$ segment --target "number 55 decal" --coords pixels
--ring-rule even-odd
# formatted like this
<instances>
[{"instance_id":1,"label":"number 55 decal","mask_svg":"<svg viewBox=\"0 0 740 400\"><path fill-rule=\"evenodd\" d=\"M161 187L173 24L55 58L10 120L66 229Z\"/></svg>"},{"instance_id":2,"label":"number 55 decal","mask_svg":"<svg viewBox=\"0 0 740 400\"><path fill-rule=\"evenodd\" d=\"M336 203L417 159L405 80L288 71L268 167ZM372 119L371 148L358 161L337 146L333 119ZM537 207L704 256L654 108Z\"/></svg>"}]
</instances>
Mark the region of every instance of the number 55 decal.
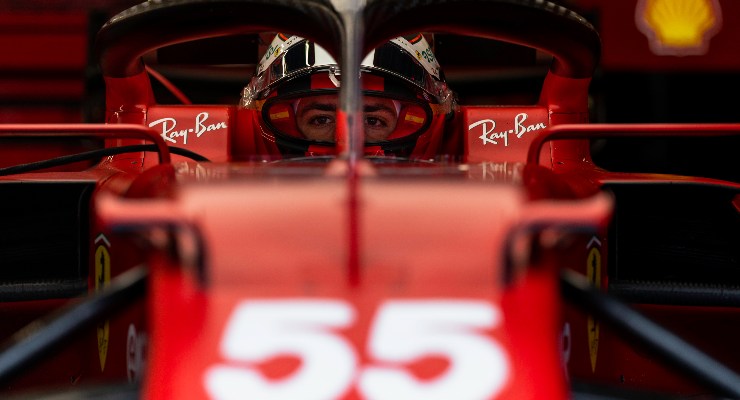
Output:
<instances>
[{"instance_id":1,"label":"number 55 decal","mask_svg":"<svg viewBox=\"0 0 740 400\"><path fill-rule=\"evenodd\" d=\"M273 400L290 399L338 399L355 385L361 397L376 399L483 399L495 397L505 385L508 372L508 360L502 347L481 331L494 329L501 321L500 311L491 303L480 301L443 300L425 301L388 301L382 304L373 320L367 346L368 356L380 365L358 366L356 351L349 341L335 330L350 327L354 321L354 310L349 303L337 300L304 300L246 301L237 306L227 326L220 348L225 359L235 363L214 366L207 370L203 380L208 394L217 399L254 398ZM287 378L271 381L262 376L256 368L250 366L273 357L286 354L295 355L301 359L301 367ZM405 365L428 356L442 356L449 360L449 368L435 379L420 381L406 369Z\"/></svg>"},{"instance_id":2,"label":"number 55 decal","mask_svg":"<svg viewBox=\"0 0 740 400\"><path fill-rule=\"evenodd\" d=\"M331 330L348 327L354 321L354 312L346 303L338 301L296 300L278 301L245 301L237 306L227 326L220 348L225 359L243 364L239 366L224 365L213 367L206 372L205 383L207 392L213 397L219 399L330 399L339 397L351 383L356 367L356 356L352 345L343 337ZM243 363L258 363L286 353L300 357L301 365L297 371L283 380L271 381L262 376L256 368L244 367Z\"/></svg>"},{"instance_id":3,"label":"number 55 decal","mask_svg":"<svg viewBox=\"0 0 740 400\"><path fill-rule=\"evenodd\" d=\"M371 399L485 399L494 397L504 385L507 373L507 363L505 353L501 346L490 338L477 332L497 326L500 321L500 312L489 303L480 301L388 301L380 307L372 328L368 349L370 356L388 366L379 367L369 366L362 372L359 383L360 392ZM446 373L434 380L421 382L404 369L403 365L429 355L442 355L449 359L450 365Z\"/></svg>"}]
</instances>

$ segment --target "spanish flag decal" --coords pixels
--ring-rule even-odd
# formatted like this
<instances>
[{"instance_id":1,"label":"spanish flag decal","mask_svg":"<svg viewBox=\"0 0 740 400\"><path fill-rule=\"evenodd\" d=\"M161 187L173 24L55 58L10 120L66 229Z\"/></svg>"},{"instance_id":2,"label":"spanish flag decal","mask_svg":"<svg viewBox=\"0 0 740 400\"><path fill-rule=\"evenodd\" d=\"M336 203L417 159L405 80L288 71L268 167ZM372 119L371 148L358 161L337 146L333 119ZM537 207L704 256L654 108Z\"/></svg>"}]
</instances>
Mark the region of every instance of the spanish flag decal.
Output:
<instances>
[{"instance_id":1,"label":"spanish flag decal","mask_svg":"<svg viewBox=\"0 0 740 400\"><path fill-rule=\"evenodd\" d=\"M405 117L405 121L407 121L418 124L423 124L425 120L425 118L417 116L411 114L407 114Z\"/></svg>"}]
</instances>

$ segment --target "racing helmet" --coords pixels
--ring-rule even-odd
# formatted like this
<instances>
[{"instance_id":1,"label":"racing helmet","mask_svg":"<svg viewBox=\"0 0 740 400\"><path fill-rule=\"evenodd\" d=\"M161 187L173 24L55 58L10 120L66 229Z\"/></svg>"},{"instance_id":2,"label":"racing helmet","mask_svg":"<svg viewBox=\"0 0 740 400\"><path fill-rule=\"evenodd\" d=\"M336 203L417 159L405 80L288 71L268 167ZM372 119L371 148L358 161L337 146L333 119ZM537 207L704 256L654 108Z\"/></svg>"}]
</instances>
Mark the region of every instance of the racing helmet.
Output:
<instances>
[{"instance_id":1,"label":"racing helmet","mask_svg":"<svg viewBox=\"0 0 740 400\"><path fill-rule=\"evenodd\" d=\"M422 34L394 38L372 51L361 63L360 77L363 97L362 105L366 155L426 158L436 155L444 134L445 120L455 109L455 96L446 84L440 67ZM241 106L255 110L262 139L277 145L282 155L303 156L329 155L336 154L336 114L342 75L338 64L326 50L314 43L301 37L277 34L259 64L255 75L242 93Z\"/></svg>"}]
</instances>

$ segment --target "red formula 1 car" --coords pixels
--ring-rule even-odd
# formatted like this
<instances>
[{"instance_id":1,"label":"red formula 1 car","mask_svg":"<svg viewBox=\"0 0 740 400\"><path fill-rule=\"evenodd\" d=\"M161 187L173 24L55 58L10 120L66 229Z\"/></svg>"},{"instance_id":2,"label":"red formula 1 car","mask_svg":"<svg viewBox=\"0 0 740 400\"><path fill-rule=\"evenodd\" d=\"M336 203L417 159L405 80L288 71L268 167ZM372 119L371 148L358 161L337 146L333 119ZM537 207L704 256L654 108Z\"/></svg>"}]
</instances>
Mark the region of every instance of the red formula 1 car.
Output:
<instances>
[{"instance_id":1,"label":"red formula 1 car","mask_svg":"<svg viewBox=\"0 0 740 400\"><path fill-rule=\"evenodd\" d=\"M106 85L106 124L0 126L6 216L16 232L1 245L13 272L3 276L3 332L9 339L0 358L0 376L7 394L59 386L85 397L329 399L334 398L480 399L495 398L568 398L594 392L621 399L658 391L672 396L712 395L740 397L737 333L737 294L729 279L737 276L740 199L738 183L696 177L607 171L592 163L590 140L624 136L673 138L737 136L740 125L588 125L588 88L599 57L599 36L586 20L566 9L548 2L457 0L415 2L367 1L176 0L144 3L113 17L98 34L97 49ZM426 39L412 32L442 32L486 38L531 47L553 57L535 105L458 106L449 98ZM267 50L239 105L158 105L144 60L160 48L210 37L283 31ZM391 91L390 74L378 90L365 55L374 50L373 68L389 40L398 54L413 56L403 78L425 91L394 98L385 108L377 91ZM370 140L365 125L383 126L384 111L395 117L391 136ZM310 130L332 120L333 140L312 139ZM662 323L656 324L607 294L619 295ZM313 79L294 89L315 65L327 79ZM303 113L328 111L300 126ZM64 306L64 302L84 291L90 296ZM331 95L330 107L313 101ZM328 55L339 62L319 64Z\"/></svg>"}]
</instances>

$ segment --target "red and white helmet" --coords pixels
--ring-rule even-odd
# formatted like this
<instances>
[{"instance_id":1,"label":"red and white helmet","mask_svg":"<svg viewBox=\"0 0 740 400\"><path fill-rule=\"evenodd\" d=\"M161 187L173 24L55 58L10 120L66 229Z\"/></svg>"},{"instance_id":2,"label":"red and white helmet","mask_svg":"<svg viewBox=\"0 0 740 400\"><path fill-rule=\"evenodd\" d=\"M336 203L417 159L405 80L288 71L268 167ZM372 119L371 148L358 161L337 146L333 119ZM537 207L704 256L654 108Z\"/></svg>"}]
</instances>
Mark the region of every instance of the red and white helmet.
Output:
<instances>
[{"instance_id":1,"label":"red and white helmet","mask_svg":"<svg viewBox=\"0 0 740 400\"><path fill-rule=\"evenodd\" d=\"M454 94L446 85L441 69L424 37L419 35L395 38L372 51L361 63L361 77L365 133L365 154L418 158L427 158L435 156L444 134L445 117L451 114L455 106ZM263 139L277 144L283 155L305 156L336 154L335 118L338 101L338 93L342 76L337 62L320 46L301 37L277 34L258 66L257 73L243 92L242 106L259 111L259 123Z\"/></svg>"}]
</instances>

